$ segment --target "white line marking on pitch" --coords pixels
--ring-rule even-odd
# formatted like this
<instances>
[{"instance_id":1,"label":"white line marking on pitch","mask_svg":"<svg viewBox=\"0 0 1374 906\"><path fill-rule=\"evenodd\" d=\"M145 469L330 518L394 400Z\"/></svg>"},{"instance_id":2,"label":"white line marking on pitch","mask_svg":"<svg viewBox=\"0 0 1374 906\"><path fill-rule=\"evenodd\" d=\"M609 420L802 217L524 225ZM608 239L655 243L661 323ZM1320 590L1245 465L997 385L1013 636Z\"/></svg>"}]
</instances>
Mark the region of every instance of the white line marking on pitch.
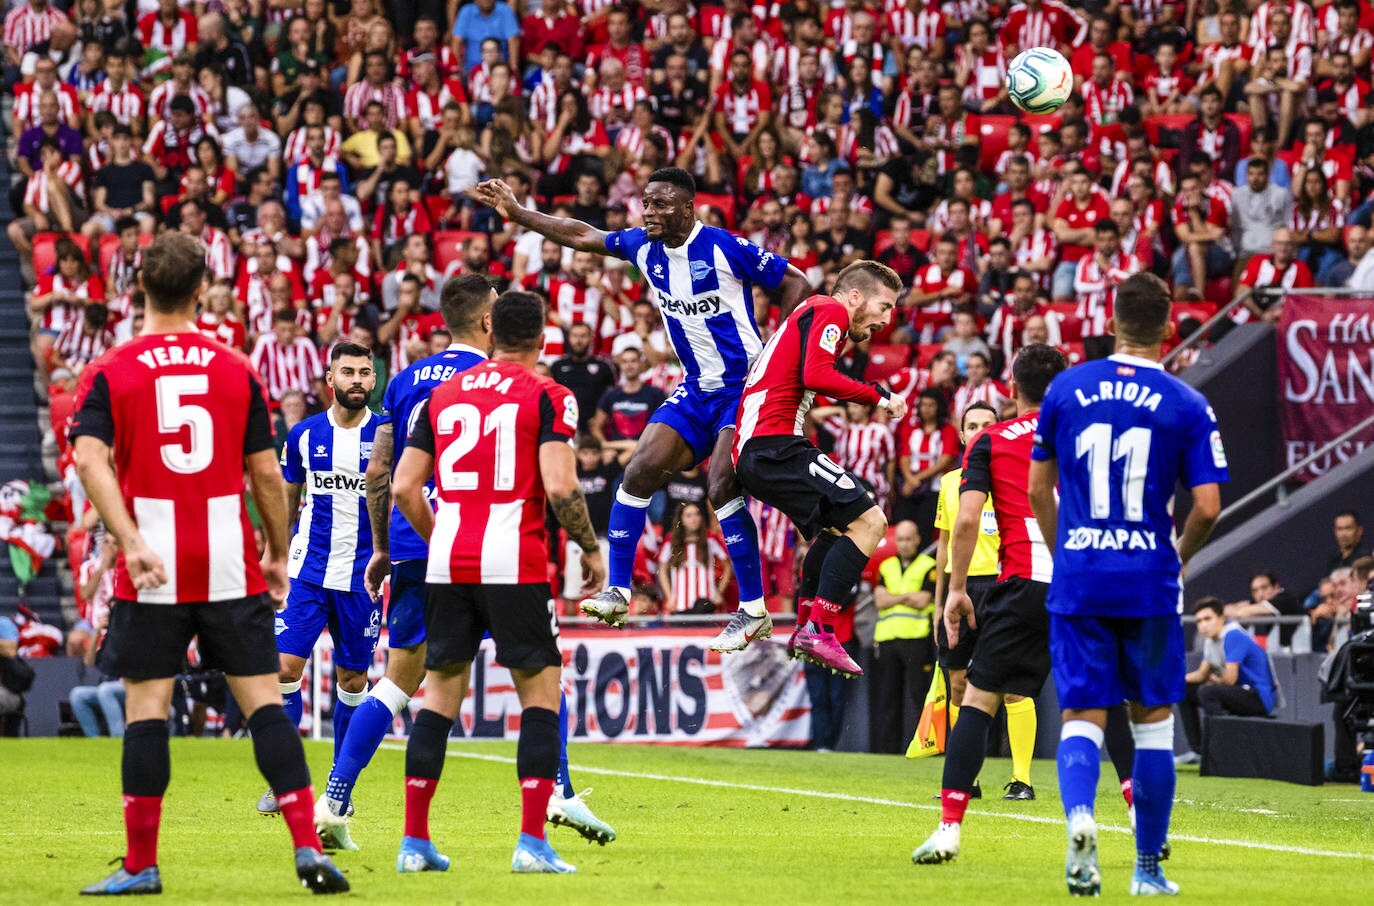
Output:
<instances>
[{"instance_id":1,"label":"white line marking on pitch","mask_svg":"<svg viewBox=\"0 0 1374 906\"><path fill-rule=\"evenodd\" d=\"M702 786L784 794L929 811L939 811L941 806L832 792L740 783L736 782L626 771L577 765L570 765L576 772L634 779L673 782ZM1250 841L1177 834L1170 833L1170 840L1226 846L1291 854L1374 861L1374 854L1326 850ZM1059 826L1063 824L1062 819L1040 816L970 810L969 814L980 816ZM514 765L516 760L510 757L449 750L446 756ZM1129 827L1099 824L1099 830L1127 834L1133 834ZM383 748L403 750L404 746L383 744Z\"/></svg>"}]
</instances>

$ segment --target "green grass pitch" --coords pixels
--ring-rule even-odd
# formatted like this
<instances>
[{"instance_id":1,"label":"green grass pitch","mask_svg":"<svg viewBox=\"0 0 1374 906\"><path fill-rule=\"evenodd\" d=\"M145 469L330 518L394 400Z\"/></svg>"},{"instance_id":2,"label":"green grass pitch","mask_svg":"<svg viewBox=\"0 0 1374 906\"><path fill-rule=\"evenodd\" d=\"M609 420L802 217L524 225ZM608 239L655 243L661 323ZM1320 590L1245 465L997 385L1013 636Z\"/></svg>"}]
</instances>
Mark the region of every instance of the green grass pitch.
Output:
<instances>
[{"instance_id":1,"label":"green grass pitch","mask_svg":"<svg viewBox=\"0 0 1374 906\"><path fill-rule=\"evenodd\" d=\"M574 782L596 788L588 803L617 829L619 840L603 848L588 844L567 829L549 828L552 843L580 872L577 876L512 877L508 864L518 824L518 794L511 743L454 743L434 806L434 840L456 863L447 874L397 876L393 863L402 828L403 751L389 743L361 778L352 833L363 851L336 856L359 902L408 904L763 904L1030 903L1063 901L1064 834L1051 761L1035 763L1036 802L976 801L964 827L962 856L954 863L936 867L912 866L908 855L936 824L940 758L911 762L886 756L573 744ZM1188 771L1180 776L1168 874L1194 903L1369 903L1374 894L1374 798L1349 785L1307 788L1269 782L1201 778ZM0 828L0 903L72 902L78 889L106 874L105 860L123 853L117 740L60 739L0 742L0 777L10 817ZM173 740L173 779L166 799L160 857L166 903L278 903L311 896L295 883L287 834L279 819L258 817L253 807L263 788L247 741ZM1105 899L1125 900L1134 851L1111 765L1105 763L1098 810ZM328 744L306 743L316 783L326 776L332 751ZM1009 763L993 760L983 772L983 786L990 794L1005 781Z\"/></svg>"}]
</instances>

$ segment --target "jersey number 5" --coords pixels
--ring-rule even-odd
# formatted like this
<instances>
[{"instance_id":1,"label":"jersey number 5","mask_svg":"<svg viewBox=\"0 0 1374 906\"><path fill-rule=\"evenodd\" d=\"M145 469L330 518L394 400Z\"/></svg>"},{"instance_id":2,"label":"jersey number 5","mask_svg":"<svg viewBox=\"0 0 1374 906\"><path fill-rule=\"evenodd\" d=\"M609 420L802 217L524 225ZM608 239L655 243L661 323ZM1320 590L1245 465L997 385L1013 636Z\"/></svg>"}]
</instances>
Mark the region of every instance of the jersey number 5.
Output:
<instances>
[{"instance_id":1,"label":"jersey number 5","mask_svg":"<svg viewBox=\"0 0 1374 906\"><path fill-rule=\"evenodd\" d=\"M165 375L154 381L159 434L180 435L184 428L190 429L188 441L163 444L160 448L161 457L167 469L180 474L192 474L200 472L210 465L213 457L213 424L210 412L202 406L183 402L183 397L208 395L209 389L209 377L204 374Z\"/></svg>"},{"instance_id":2,"label":"jersey number 5","mask_svg":"<svg viewBox=\"0 0 1374 906\"><path fill-rule=\"evenodd\" d=\"M437 418L436 431L442 435L453 434L453 439L440 453L437 473L441 488L450 491L470 491L478 488L478 471L459 471L456 467L459 461L474 450L482 434L495 434L495 472L492 483L493 490L508 491L515 487L515 448L516 422L519 406L515 403L502 404L490 412L483 423L482 414L473 404L461 403L444 408Z\"/></svg>"},{"instance_id":3,"label":"jersey number 5","mask_svg":"<svg viewBox=\"0 0 1374 906\"><path fill-rule=\"evenodd\" d=\"M1144 490L1148 469L1152 432L1150 428L1136 427L1129 428L1113 439L1112 425L1108 423L1092 423L1079 434L1076 443L1076 457L1088 459L1091 515L1093 519L1108 519L1111 515L1111 464L1120 458L1125 460L1121 492L1126 521L1136 522L1144 520L1143 506Z\"/></svg>"}]
</instances>

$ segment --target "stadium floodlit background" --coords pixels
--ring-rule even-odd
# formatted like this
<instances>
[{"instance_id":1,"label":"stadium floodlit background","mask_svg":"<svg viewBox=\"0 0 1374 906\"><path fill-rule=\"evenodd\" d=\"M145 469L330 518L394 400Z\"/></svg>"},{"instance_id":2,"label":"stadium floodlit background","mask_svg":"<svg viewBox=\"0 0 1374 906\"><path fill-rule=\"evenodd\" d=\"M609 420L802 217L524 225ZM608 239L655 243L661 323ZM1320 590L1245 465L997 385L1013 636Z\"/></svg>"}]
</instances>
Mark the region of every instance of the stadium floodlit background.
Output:
<instances>
[{"instance_id":1,"label":"stadium floodlit background","mask_svg":"<svg viewBox=\"0 0 1374 906\"><path fill-rule=\"evenodd\" d=\"M328 402L321 371L333 344L347 337L372 348L382 378L449 342L436 309L445 276L474 272L548 297L544 366L580 400L579 476L601 535L624 461L681 372L647 289L628 263L558 248L464 198L479 179L503 177L525 204L612 230L641 223L640 192L653 168L678 164L696 175L698 215L791 260L822 293L846 263L876 257L910 285L891 328L845 359L852 374L886 382L914 405L901 424L855 406L822 408L808 426L821 446L866 480L895 521L909 519L931 544L938 477L957 464L959 413L975 400L1006 410L1009 361L1027 341L1058 345L1074 363L1107 353L1108 274L1152 270L1173 287L1177 336L1168 366L1210 396L1234 464L1219 539L1193 564L1187 604L1213 594L1266 645L1285 693L1277 724L1323 727L1331 780L1354 780L1357 749L1322 696L1316 666L1342 643L1373 563L1359 513L1374 513L1370 323L1374 308L1374 124L1369 97L1374 6L1365 0L1327 2L882 2L688 3L318 0L8 0L4 15L5 242L0 252L0 528L11 554L0 566L0 656L22 655L38 672L24 696L0 689L0 723L6 735L102 735L117 731L94 690L116 694L89 664L111 594L111 555L74 473L65 433L82 367L140 330L139 249L160 230L184 230L204 240L214 284L203 294L202 331L250 354L272 398L279 436ZM907 648L895 684L875 658L877 556L841 637L871 675L851 684L786 661L774 643L725 659L704 649L737 594L708 510L704 470L677 475L654 500L636 568L635 620L621 635L564 621L576 765L594 769L599 809L623 838L582 861L571 900L815 897L812 875L842 878L859 901L900 894L915 884L905 858L937 785L938 761L724 749L767 746L868 752L912 735L931 673L919 645ZM1366 809L1355 788L1185 776L1180 787L1176 876L1191 892L1346 895L1370 884ZM6 741L0 772L41 817L0 872L54 898L116 842L111 744ZM168 853L205 873L251 864L259 836L247 763L207 740L178 746ZM1053 880L1060 839L1051 765L1038 763L1036 803L988 802L974 818L964 861L939 874L940 890L1024 896L1020 862ZM1054 115L1019 115L1005 97L1006 64L1020 49L1054 46L1071 61L1080 88ZM362 869L384 871L399 813L399 755L385 752L360 789ZM181 735L234 737L243 731L220 682L192 661L174 719ZM799 545L785 517L757 506L771 611L790 613ZM463 735L504 738L513 731L509 686L494 666L478 672ZM460 797L508 780L508 744L459 744ZM487 815L451 812L444 835L472 840L462 870L505 844ZM330 735L329 644L320 647L303 733ZM1051 691L1041 700L1039 755L1052 754L1058 720ZM561 538L549 558L554 588L576 589ZM759 291L755 310L764 336L778 324L776 302ZM441 877L418 879L426 895L452 896ZM713 748L592 746L615 740ZM513 888L476 887L467 895L486 902ZM694 830L728 827L733 845ZM780 871L800 851L806 868ZM319 777L328 754L310 750Z\"/></svg>"}]
</instances>

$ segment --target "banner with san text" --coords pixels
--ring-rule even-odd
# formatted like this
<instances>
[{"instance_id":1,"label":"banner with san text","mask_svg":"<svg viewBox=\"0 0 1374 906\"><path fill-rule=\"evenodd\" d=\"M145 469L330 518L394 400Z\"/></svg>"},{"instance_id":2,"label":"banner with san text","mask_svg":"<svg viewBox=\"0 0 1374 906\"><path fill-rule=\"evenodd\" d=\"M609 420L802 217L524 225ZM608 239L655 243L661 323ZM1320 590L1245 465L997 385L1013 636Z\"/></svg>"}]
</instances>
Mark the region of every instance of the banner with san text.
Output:
<instances>
[{"instance_id":1,"label":"banner with san text","mask_svg":"<svg viewBox=\"0 0 1374 906\"><path fill-rule=\"evenodd\" d=\"M734 747L802 746L810 740L809 700L800 663L787 659L782 641L756 641L746 651L722 655L706 648L716 628L695 629L611 630L563 629L559 639L564 661L563 685L568 701L571 739L594 742L623 742ZM454 736L516 740L521 708L510 673L496 663L492 642L486 640L474 661L469 694L463 705ZM320 666L319 687L322 707L329 707L330 646L326 633L315 651ZM423 705L423 686L410 704L412 715ZM397 720L396 732L403 732L403 721Z\"/></svg>"},{"instance_id":2,"label":"banner with san text","mask_svg":"<svg viewBox=\"0 0 1374 906\"><path fill-rule=\"evenodd\" d=\"M1313 295L1289 296L1284 300L1278 335L1278 364L1281 423L1287 467L1291 467L1356 425L1374 411L1374 298ZM1374 427L1347 439L1294 476L1306 483L1359 453L1374 440Z\"/></svg>"}]
</instances>

